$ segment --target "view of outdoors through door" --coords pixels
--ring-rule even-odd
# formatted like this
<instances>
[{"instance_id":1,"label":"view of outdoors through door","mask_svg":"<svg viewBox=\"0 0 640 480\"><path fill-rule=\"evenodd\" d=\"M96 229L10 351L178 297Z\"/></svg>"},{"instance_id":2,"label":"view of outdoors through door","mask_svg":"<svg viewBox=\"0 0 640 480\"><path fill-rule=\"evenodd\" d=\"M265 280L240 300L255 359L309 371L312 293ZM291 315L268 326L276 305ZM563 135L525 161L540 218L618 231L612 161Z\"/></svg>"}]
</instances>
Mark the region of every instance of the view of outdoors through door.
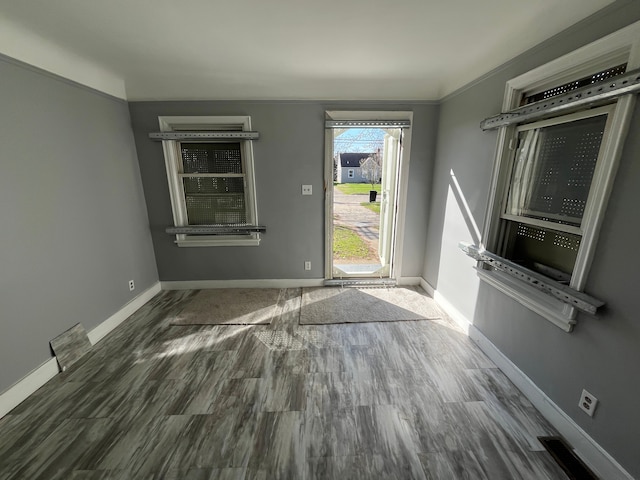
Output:
<instances>
[{"instance_id":1,"label":"view of outdoors through door","mask_svg":"<svg viewBox=\"0 0 640 480\"><path fill-rule=\"evenodd\" d=\"M396 175L400 149L401 128L342 128L333 130L333 185L333 278L389 277L392 253L397 176Z\"/></svg>"}]
</instances>

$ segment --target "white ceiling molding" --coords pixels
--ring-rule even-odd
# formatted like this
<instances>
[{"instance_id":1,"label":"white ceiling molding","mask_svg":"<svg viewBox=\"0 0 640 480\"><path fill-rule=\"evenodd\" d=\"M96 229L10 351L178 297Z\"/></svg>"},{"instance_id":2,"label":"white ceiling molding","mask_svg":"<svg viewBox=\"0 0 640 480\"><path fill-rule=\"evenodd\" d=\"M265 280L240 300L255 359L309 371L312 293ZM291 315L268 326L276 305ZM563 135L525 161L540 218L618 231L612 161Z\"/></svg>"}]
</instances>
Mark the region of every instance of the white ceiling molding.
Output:
<instances>
[{"instance_id":1,"label":"white ceiling molding","mask_svg":"<svg viewBox=\"0 0 640 480\"><path fill-rule=\"evenodd\" d=\"M125 83L123 78L119 77L96 63L88 61L40 36L6 19L0 13L0 53L7 56L94 89L121 99L126 99Z\"/></svg>"},{"instance_id":2,"label":"white ceiling molding","mask_svg":"<svg viewBox=\"0 0 640 480\"><path fill-rule=\"evenodd\" d=\"M538 0L524 3L511 0L459 0L448 2L429 0L399 0L393 3L381 0L325 0L321 2L293 2L289 0L226 2L186 0L151 9L143 0L111 0L107 2L79 2L75 0L4 2L0 8L0 50L7 55L116 96L133 100L433 100L437 101L591 15L612 4L615 0Z\"/></svg>"}]
</instances>

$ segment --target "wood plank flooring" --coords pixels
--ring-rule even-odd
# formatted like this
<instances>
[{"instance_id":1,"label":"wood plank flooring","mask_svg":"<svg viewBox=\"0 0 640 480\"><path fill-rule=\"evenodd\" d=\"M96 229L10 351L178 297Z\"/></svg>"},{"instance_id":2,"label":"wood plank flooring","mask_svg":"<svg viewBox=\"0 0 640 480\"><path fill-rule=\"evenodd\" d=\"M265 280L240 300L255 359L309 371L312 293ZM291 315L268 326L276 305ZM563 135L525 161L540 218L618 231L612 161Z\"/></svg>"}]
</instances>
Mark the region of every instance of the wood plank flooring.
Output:
<instances>
[{"instance_id":1,"label":"wood plank flooring","mask_svg":"<svg viewBox=\"0 0 640 480\"><path fill-rule=\"evenodd\" d=\"M269 326L170 326L171 318L196 291L163 291L96 346L72 368L52 380L0 421L0 479L189 479L567 479L535 437L557 433L481 351L449 320L298 326L301 290L288 288L281 316Z\"/></svg>"}]
</instances>

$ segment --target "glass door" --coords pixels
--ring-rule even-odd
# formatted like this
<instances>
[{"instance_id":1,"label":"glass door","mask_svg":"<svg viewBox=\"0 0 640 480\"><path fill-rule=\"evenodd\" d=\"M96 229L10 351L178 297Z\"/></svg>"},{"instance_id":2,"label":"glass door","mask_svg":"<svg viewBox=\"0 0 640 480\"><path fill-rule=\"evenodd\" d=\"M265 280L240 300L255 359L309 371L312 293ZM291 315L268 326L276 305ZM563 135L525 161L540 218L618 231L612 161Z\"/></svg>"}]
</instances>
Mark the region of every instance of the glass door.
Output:
<instances>
[{"instance_id":1,"label":"glass door","mask_svg":"<svg viewBox=\"0 0 640 480\"><path fill-rule=\"evenodd\" d=\"M331 149L332 181L327 183L328 195L333 199L328 213L331 217L327 222L327 242L331 242L330 279L379 278L390 278L393 261L399 165L401 154L402 128L364 127L359 126L328 130L331 140L326 146Z\"/></svg>"}]
</instances>

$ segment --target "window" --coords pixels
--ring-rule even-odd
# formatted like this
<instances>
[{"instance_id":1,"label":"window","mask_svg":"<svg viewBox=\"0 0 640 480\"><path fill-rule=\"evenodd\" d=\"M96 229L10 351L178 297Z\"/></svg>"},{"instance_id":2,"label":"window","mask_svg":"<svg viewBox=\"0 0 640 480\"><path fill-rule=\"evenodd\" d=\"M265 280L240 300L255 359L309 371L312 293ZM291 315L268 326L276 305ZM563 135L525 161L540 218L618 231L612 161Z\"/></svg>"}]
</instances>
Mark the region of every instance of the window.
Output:
<instances>
[{"instance_id":1,"label":"window","mask_svg":"<svg viewBox=\"0 0 640 480\"><path fill-rule=\"evenodd\" d=\"M510 168L509 181L506 190L505 207L501 214L502 230L498 254L512 261L566 284L570 283L583 233L581 226L598 160L604 162L600 153L608 117L613 107L606 107L516 127L517 144Z\"/></svg>"},{"instance_id":2,"label":"window","mask_svg":"<svg viewBox=\"0 0 640 480\"><path fill-rule=\"evenodd\" d=\"M355 173L354 169L348 169L348 170L347 174L348 178L353 178L355 177Z\"/></svg>"},{"instance_id":3,"label":"window","mask_svg":"<svg viewBox=\"0 0 640 480\"><path fill-rule=\"evenodd\" d=\"M175 227L215 226L219 227L257 225L257 214L251 141L225 138L218 141L209 139L163 140L164 152ZM189 131L216 132L227 132L250 131L250 117L159 117L161 132ZM181 246L259 245L259 233L252 232L245 234L228 234L210 235L176 234L176 243Z\"/></svg>"},{"instance_id":4,"label":"window","mask_svg":"<svg viewBox=\"0 0 640 480\"><path fill-rule=\"evenodd\" d=\"M634 104L633 95L628 94L604 101L578 104L573 108L563 108L561 113L523 115L519 123L516 116L500 128L488 209L482 242L487 251L579 292L583 291L595 249L598 233L605 211ZM615 83L615 78L637 67L640 23L634 25L508 82L503 112L522 111L532 105L554 102L554 97L600 82ZM570 331L575 323L576 309L570 304L539 290L523 280L480 262L478 268L479 277L566 331Z\"/></svg>"}]
</instances>

